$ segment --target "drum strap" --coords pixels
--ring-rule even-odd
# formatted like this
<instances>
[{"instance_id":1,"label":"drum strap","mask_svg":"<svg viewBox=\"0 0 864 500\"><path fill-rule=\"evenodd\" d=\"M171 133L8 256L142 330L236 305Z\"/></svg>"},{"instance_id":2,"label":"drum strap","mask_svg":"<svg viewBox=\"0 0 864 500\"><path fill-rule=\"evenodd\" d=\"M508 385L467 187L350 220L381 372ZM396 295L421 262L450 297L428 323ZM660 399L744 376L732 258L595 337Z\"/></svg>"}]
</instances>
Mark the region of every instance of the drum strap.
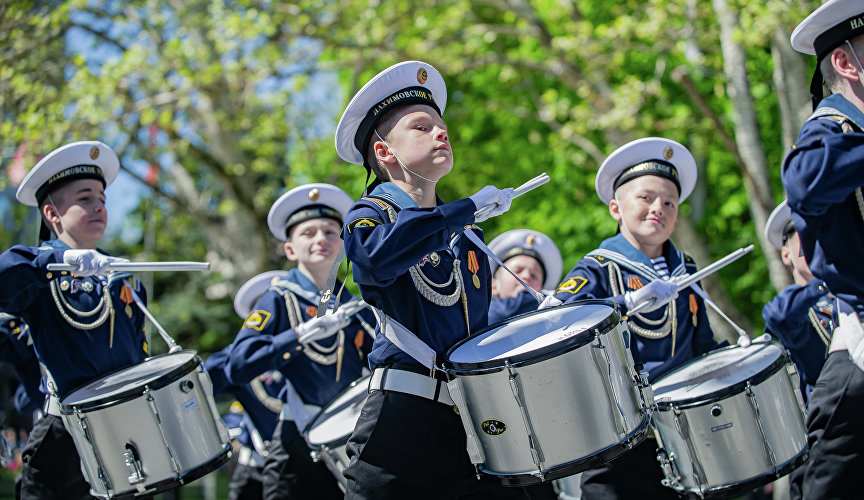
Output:
<instances>
[{"instance_id":1,"label":"drum strap","mask_svg":"<svg viewBox=\"0 0 864 500\"><path fill-rule=\"evenodd\" d=\"M265 444L257 428L248 416L248 413L244 413L243 420L250 435L250 437L255 453L261 457L265 456ZM263 459L262 461L260 465L263 465Z\"/></svg>"},{"instance_id":2,"label":"drum strap","mask_svg":"<svg viewBox=\"0 0 864 500\"><path fill-rule=\"evenodd\" d=\"M436 352L413 333L393 318L387 315L379 309L370 306L377 320L380 331L384 333L385 337L400 349L427 368L433 371L436 361Z\"/></svg>"}]
</instances>

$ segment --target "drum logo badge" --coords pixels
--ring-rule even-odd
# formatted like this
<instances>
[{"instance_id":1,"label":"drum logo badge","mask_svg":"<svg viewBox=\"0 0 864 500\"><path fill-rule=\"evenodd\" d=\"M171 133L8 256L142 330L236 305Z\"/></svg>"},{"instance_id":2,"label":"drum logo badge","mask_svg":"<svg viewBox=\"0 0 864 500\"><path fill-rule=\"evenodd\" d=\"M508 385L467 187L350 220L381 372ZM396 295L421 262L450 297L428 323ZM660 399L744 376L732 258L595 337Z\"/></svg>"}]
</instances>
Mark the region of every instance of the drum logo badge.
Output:
<instances>
[{"instance_id":1,"label":"drum logo badge","mask_svg":"<svg viewBox=\"0 0 864 500\"><path fill-rule=\"evenodd\" d=\"M507 426L504 422L496 419L486 419L481 424L481 430L485 433L491 436L495 436L503 434L506 430Z\"/></svg>"}]
</instances>

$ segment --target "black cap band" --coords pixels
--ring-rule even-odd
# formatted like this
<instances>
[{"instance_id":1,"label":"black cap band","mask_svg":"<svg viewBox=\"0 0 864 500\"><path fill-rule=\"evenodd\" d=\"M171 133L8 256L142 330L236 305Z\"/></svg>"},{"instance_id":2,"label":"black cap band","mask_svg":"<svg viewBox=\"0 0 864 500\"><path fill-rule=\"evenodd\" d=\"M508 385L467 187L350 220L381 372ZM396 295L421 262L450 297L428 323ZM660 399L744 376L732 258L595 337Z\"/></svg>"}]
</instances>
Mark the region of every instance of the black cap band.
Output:
<instances>
[{"instance_id":1,"label":"black cap band","mask_svg":"<svg viewBox=\"0 0 864 500\"><path fill-rule=\"evenodd\" d=\"M309 205L300 209L289 216L286 222L285 227L286 240L288 239L291 228L300 223L308 220L320 218L327 218L335 220L341 225L343 221L342 216L337 210L325 205Z\"/></svg>"},{"instance_id":2,"label":"black cap band","mask_svg":"<svg viewBox=\"0 0 864 500\"><path fill-rule=\"evenodd\" d=\"M385 115L387 111L396 107L414 104L423 104L431 106L440 116L440 110L435 102L431 92L428 88L420 86L415 86L402 89L394 93L382 100L371 108L361 122L354 138L354 145L365 158L366 154L366 150L375 127L380 119Z\"/></svg>"},{"instance_id":3,"label":"black cap band","mask_svg":"<svg viewBox=\"0 0 864 500\"><path fill-rule=\"evenodd\" d=\"M860 13L841 22L829 29L821 33L814 41L814 47L817 57L817 61L821 61L827 54L835 48L841 45L846 41L856 37L864 33L864 13Z\"/></svg>"},{"instance_id":4,"label":"black cap band","mask_svg":"<svg viewBox=\"0 0 864 500\"><path fill-rule=\"evenodd\" d=\"M546 269L543 260L538 252L532 249L521 247L514 247L507 251L504 255L500 257L501 262L506 263L508 260L520 255L528 256L534 258L540 265L543 275L543 281L545 281L546 273Z\"/></svg>"},{"instance_id":5,"label":"black cap band","mask_svg":"<svg viewBox=\"0 0 864 500\"><path fill-rule=\"evenodd\" d=\"M101 168L95 165L81 164L83 165L77 165L64 169L52 176L36 190L35 195L38 205L41 205L48 193L62 184L72 180L83 179L93 179L101 181L104 189L106 183Z\"/></svg>"},{"instance_id":6,"label":"black cap band","mask_svg":"<svg viewBox=\"0 0 864 500\"><path fill-rule=\"evenodd\" d=\"M676 167L672 164L663 160L650 160L633 166L626 169L620 174L613 184L613 193L622 185L637 177L648 175L657 176L668 179L674 183L680 195L681 191L680 183Z\"/></svg>"}]
</instances>

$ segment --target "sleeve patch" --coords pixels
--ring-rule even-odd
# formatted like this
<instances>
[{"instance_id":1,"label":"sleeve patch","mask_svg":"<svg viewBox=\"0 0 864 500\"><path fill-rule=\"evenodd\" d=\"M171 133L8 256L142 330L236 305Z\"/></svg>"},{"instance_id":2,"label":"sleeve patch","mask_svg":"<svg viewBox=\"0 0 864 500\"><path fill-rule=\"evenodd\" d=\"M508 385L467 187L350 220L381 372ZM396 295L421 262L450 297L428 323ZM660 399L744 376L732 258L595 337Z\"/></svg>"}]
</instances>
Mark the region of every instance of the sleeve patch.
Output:
<instances>
[{"instance_id":1,"label":"sleeve patch","mask_svg":"<svg viewBox=\"0 0 864 500\"><path fill-rule=\"evenodd\" d=\"M373 218L361 217L354 220L347 224L347 229L350 234L354 229L360 227L373 227L377 225L381 225L383 223Z\"/></svg>"},{"instance_id":2,"label":"sleeve patch","mask_svg":"<svg viewBox=\"0 0 864 500\"><path fill-rule=\"evenodd\" d=\"M265 326L268 322L271 317L271 313L263 310L253 310L247 318L244 323L244 327L253 329L258 331L262 331Z\"/></svg>"},{"instance_id":3,"label":"sleeve patch","mask_svg":"<svg viewBox=\"0 0 864 500\"><path fill-rule=\"evenodd\" d=\"M585 278L580 276L574 276L574 277L566 279L555 291L556 294L565 292L575 294L589 281Z\"/></svg>"}]
</instances>

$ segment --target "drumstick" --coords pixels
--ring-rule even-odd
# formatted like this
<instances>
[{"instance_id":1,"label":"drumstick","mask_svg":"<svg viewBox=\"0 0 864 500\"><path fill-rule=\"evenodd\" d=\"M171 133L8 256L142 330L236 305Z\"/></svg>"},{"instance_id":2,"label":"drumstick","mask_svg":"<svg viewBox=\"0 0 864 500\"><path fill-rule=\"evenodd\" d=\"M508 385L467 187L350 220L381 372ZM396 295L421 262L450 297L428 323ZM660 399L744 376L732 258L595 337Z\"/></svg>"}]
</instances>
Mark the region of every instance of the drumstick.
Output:
<instances>
[{"instance_id":1,"label":"drumstick","mask_svg":"<svg viewBox=\"0 0 864 500\"><path fill-rule=\"evenodd\" d=\"M699 271L680 280L677 284L677 291L679 292L685 289L694 283L728 265L754 249L754 245L741 248L733 252ZM627 315L635 314L651 304L653 300L646 300L636 306L627 312Z\"/></svg>"},{"instance_id":2,"label":"drumstick","mask_svg":"<svg viewBox=\"0 0 864 500\"><path fill-rule=\"evenodd\" d=\"M512 198L515 198L532 190L550 181L550 177L545 172L528 181L522 185L514 189L512 194ZM480 208L475 213L475 219L485 215L497 206L497 204L493 203Z\"/></svg>"},{"instance_id":3,"label":"drumstick","mask_svg":"<svg viewBox=\"0 0 864 500\"><path fill-rule=\"evenodd\" d=\"M156 327L160 335L169 347L169 353L180 351L181 348L173 339L149 311L139 297L133 288L129 287L132 297L136 304L141 310L152 324Z\"/></svg>"},{"instance_id":4,"label":"drumstick","mask_svg":"<svg viewBox=\"0 0 864 500\"><path fill-rule=\"evenodd\" d=\"M114 262L109 264L109 271L145 272L152 271L206 271L210 270L210 262L205 262L166 261L164 262ZM47 270L52 271L74 271L78 269L78 266L72 264L58 263L51 263L47 265Z\"/></svg>"}]
</instances>

